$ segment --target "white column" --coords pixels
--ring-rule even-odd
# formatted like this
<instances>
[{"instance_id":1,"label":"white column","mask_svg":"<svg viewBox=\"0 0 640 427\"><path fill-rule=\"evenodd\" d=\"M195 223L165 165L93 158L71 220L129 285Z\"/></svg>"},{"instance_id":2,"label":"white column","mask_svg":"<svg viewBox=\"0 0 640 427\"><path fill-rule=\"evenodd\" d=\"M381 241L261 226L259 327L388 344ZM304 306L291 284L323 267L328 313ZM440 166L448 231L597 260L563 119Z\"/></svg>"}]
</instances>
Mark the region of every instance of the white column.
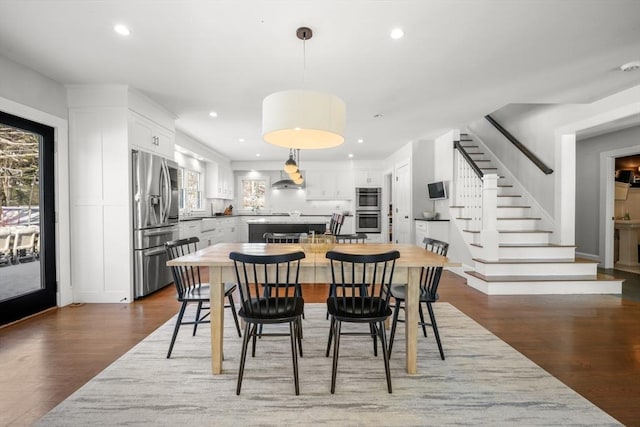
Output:
<instances>
[{"instance_id":1,"label":"white column","mask_svg":"<svg viewBox=\"0 0 640 427\"><path fill-rule=\"evenodd\" d=\"M555 225L554 242L563 245L575 245L575 192L576 184L575 180L576 172L576 142L575 133L560 135L560 139L556 146L556 167L554 172L555 178L555 199L554 208Z\"/></svg>"},{"instance_id":2,"label":"white column","mask_svg":"<svg viewBox=\"0 0 640 427\"><path fill-rule=\"evenodd\" d=\"M498 174L485 174L483 178L482 218L482 227L480 237L482 247L483 257L489 261L495 261L499 259L499 241L497 227L497 194L498 188L497 186Z\"/></svg>"}]
</instances>

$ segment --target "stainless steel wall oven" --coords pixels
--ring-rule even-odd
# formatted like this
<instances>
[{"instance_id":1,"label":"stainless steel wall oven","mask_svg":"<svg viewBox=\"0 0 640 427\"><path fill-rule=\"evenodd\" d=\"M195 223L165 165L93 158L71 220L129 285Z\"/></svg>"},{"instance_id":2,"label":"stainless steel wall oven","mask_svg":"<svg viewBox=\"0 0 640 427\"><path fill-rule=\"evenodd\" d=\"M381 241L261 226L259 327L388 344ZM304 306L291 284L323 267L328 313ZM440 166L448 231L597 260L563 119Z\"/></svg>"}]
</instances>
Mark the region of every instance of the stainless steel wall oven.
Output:
<instances>
[{"instance_id":1,"label":"stainless steel wall oven","mask_svg":"<svg viewBox=\"0 0 640 427\"><path fill-rule=\"evenodd\" d=\"M356 187L356 211L370 210L371 211L380 211L382 205L381 190L382 189L378 187L374 188Z\"/></svg>"}]
</instances>

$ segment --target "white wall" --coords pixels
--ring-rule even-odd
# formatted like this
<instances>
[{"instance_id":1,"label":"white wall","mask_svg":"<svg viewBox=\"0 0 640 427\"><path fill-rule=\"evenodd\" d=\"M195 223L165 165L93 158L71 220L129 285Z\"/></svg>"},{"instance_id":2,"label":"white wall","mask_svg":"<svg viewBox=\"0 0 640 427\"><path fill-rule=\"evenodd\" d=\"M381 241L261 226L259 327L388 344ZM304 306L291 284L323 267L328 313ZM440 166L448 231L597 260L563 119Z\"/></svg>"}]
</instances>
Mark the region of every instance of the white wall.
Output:
<instances>
[{"instance_id":1,"label":"white wall","mask_svg":"<svg viewBox=\"0 0 640 427\"><path fill-rule=\"evenodd\" d=\"M57 299L58 306L63 306L72 302L72 294L70 274L70 242L68 155L68 133L66 97L64 87L60 84L43 76L36 72L0 56L0 109L4 112L53 127L56 146L55 161L55 200L57 221L56 230L56 270L58 286Z\"/></svg>"},{"instance_id":2,"label":"white wall","mask_svg":"<svg viewBox=\"0 0 640 427\"><path fill-rule=\"evenodd\" d=\"M640 108L640 85L588 104L554 105L542 104L510 104L491 114L498 122L551 168L555 170L560 169L563 160L557 158L555 147L559 142L562 135L576 132L588 128L594 120L602 122L609 116L612 120L631 114L632 110ZM479 135L492 151L504 164L508 165L515 178L526 187L529 192L547 212L557 214L555 203L556 174L546 175L541 171L488 123L483 119L469 125L471 131Z\"/></svg>"}]
</instances>

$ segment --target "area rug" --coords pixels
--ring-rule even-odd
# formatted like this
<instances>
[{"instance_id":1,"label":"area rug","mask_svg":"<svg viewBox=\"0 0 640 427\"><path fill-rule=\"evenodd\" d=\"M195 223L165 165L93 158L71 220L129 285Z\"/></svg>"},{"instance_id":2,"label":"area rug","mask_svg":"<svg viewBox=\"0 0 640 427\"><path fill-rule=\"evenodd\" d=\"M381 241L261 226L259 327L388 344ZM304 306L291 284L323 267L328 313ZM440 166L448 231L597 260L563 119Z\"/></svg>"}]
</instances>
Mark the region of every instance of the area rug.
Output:
<instances>
[{"instance_id":1,"label":"area rug","mask_svg":"<svg viewBox=\"0 0 640 427\"><path fill-rule=\"evenodd\" d=\"M182 327L170 360L165 358L175 318L158 329L38 421L39 426L162 425L182 426L307 425L365 426L482 425L536 426L541 425L619 425L617 421L566 386L448 303L437 303L435 308L446 359L441 361L432 333L426 338L419 334L418 375L407 375L405 371L403 325L399 326L391 360L393 394L387 393L382 356L374 357L372 341L365 337L343 336L341 340L336 392L330 395L331 359L325 357L328 327L323 304L306 304L303 343L304 357L300 360L300 396L294 393L289 337L266 337L258 341L256 357L248 355L241 396L235 394L241 344L229 313L225 319L224 371L222 375L210 375L209 325L200 328L194 338L189 327Z\"/></svg>"}]
</instances>

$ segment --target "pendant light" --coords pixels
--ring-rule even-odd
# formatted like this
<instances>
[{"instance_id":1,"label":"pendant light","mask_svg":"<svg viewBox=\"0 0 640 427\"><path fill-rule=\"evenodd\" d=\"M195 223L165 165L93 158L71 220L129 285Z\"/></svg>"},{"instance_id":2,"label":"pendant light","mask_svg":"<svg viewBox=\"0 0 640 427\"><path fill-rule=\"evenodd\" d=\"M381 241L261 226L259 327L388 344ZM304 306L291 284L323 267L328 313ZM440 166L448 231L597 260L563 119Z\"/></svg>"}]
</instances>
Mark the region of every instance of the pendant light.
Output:
<instances>
[{"instance_id":1,"label":"pendant light","mask_svg":"<svg viewBox=\"0 0 640 427\"><path fill-rule=\"evenodd\" d=\"M344 101L332 94L306 90L287 90L270 94L263 101L262 126L264 140L271 144L288 148L301 149L318 149L336 147L344 142L345 113L346 109ZM312 29L305 27L297 28L296 36L303 41L303 58L306 66L306 41L312 37Z\"/></svg>"},{"instance_id":2,"label":"pendant light","mask_svg":"<svg viewBox=\"0 0 640 427\"><path fill-rule=\"evenodd\" d=\"M294 172L298 170L298 166L294 158L293 151L293 149L290 149L289 158L285 163L284 166L284 171L290 175Z\"/></svg>"}]
</instances>

